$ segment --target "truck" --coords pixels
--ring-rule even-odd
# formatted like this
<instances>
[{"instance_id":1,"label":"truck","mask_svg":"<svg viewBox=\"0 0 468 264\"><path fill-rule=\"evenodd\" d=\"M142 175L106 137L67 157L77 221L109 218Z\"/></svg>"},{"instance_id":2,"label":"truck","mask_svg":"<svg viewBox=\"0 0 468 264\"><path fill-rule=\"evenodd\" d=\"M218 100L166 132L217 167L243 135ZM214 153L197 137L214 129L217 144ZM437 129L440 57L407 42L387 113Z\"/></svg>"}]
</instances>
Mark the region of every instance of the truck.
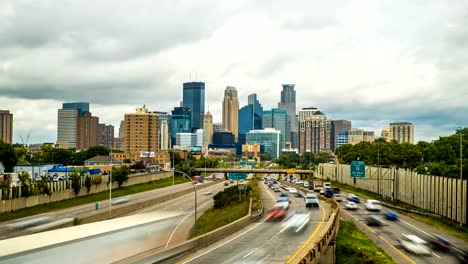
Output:
<instances>
[{"instance_id":1,"label":"truck","mask_svg":"<svg viewBox=\"0 0 468 264\"><path fill-rule=\"evenodd\" d=\"M309 184L309 189L314 190L314 192L319 192L321 188L322 190L323 184L321 181L311 181Z\"/></svg>"}]
</instances>

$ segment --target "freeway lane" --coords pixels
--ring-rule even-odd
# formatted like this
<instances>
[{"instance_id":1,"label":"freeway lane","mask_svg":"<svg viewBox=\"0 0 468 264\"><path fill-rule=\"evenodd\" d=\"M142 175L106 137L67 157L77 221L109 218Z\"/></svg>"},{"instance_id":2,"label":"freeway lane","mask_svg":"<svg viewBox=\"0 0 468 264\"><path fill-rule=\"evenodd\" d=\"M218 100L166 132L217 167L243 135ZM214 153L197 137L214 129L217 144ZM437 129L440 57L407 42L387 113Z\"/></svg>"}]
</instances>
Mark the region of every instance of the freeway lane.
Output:
<instances>
[{"instance_id":1,"label":"freeway lane","mask_svg":"<svg viewBox=\"0 0 468 264\"><path fill-rule=\"evenodd\" d=\"M381 247L399 263L459 263L454 255L460 250L468 250L468 244L463 241L446 234L428 225L404 215L399 215L400 221L395 221L385 220L382 212L370 212L366 210L362 200L358 205L359 209L355 211L349 211L343 210L343 217L359 222L359 227L371 232L370 237L378 240L376 244ZM413 234L427 241L431 241L431 236L433 233L442 235L451 241L455 248L448 252L433 251L432 256L418 256L405 251L399 244L397 240L401 238L402 234ZM385 226L375 227L366 226L366 219L371 215L376 215L385 222ZM340 205L344 208L345 200ZM383 207L383 211L391 210Z\"/></svg>"},{"instance_id":2,"label":"freeway lane","mask_svg":"<svg viewBox=\"0 0 468 264\"><path fill-rule=\"evenodd\" d=\"M267 222L264 218L257 223L254 223L243 229L213 244L179 260L180 263L284 263L300 249L302 244L308 240L311 236L315 238L318 230L325 225L320 225L328 215L329 210L328 205L322 202L323 209L311 209L311 219L309 223L303 231L297 234L293 234L286 230L282 222ZM264 203L266 210L273 205L280 194L273 192L262 184L261 185ZM292 201L287 217L291 216L296 209L305 207L304 198L291 197ZM174 263L175 259L170 262Z\"/></svg>"},{"instance_id":3,"label":"freeway lane","mask_svg":"<svg viewBox=\"0 0 468 264\"><path fill-rule=\"evenodd\" d=\"M82 205L47 213L36 215L2 223L0 225L0 240L29 234L33 233L44 225L48 225L62 221L73 221L74 216L79 218L83 216L92 214L96 212L95 207L95 203L90 203L88 204ZM189 190L193 188L191 183L183 183L172 186L134 194L127 196L130 200L123 205L113 205L113 208L115 208L159 197L162 197L177 191L185 190ZM99 211L108 210L108 200L99 201ZM112 200L120 199L121 197Z\"/></svg>"}]
</instances>

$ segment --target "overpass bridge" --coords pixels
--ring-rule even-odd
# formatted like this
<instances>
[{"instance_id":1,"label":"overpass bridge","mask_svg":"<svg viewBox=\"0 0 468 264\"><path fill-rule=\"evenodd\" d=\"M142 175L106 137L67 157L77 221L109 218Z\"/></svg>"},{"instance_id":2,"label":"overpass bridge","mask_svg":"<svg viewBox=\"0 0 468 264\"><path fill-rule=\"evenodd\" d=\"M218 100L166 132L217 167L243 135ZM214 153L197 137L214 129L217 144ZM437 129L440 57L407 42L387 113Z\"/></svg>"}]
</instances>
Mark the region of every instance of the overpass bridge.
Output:
<instances>
[{"instance_id":1,"label":"overpass bridge","mask_svg":"<svg viewBox=\"0 0 468 264\"><path fill-rule=\"evenodd\" d=\"M288 173L289 169L259 169L237 168L196 168L195 171L199 172L220 173L257 173L278 174L290 174L292 173ZM294 174L307 175L311 174L315 171L313 170L294 170Z\"/></svg>"}]
</instances>

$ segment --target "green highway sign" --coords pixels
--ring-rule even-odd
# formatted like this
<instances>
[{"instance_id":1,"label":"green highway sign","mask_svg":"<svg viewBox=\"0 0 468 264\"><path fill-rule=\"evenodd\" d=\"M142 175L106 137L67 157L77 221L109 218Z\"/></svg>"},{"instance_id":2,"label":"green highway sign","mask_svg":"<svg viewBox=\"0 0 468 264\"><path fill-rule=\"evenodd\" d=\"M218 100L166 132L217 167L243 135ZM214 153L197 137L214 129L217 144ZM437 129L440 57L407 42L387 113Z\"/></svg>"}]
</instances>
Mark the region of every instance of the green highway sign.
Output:
<instances>
[{"instance_id":1,"label":"green highway sign","mask_svg":"<svg viewBox=\"0 0 468 264\"><path fill-rule=\"evenodd\" d=\"M247 173L229 173L229 179L232 180L243 180L247 179Z\"/></svg>"},{"instance_id":2,"label":"green highway sign","mask_svg":"<svg viewBox=\"0 0 468 264\"><path fill-rule=\"evenodd\" d=\"M351 177L356 178L364 178L365 176L365 163L362 161L352 161L351 164L350 168L351 170Z\"/></svg>"}]
</instances>

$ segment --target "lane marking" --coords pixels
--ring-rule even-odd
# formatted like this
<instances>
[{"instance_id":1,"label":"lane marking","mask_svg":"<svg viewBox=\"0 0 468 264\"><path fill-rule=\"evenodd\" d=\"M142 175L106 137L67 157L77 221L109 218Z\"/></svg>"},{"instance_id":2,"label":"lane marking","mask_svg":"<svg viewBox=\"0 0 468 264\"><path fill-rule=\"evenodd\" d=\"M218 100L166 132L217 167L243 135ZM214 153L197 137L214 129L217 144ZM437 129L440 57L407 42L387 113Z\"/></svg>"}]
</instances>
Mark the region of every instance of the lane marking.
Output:
<instances>
[{"instance_id":1,"label":"lane marking","mask_svg":"<svg viewBox=\"0 0 468 264\"><path fill-rule=\"evenodd\" d=\"M353 218L359 223L361 224L373 233L377 235L377 237L383 241L396 251L411 263L414 264L416 264L416 262L414 261L408 256L398 249L392 244L385 239L380 235L379 235L372 229L363 223L357 218L351 214L344 210L341 211L345 212L348 215Z\"/></svg>"},{"instance_id":2,"label":"lane marking","mask_svg":"<svg viewBox=\"0 0 468 264\"><path fill-rule=\"evenodd\" d=\"M441 259L441 257L433 252L432 253L432 254L440 259Z\"/></svg>"},{"instance_id":3,"label":"lane marking","mask_svg":"<svg viewBox=\"0 0 468 264\"><path fill-rule=\"evenodd\" d=\"M322 213L322 219L318 226L317 226L313 232L309 237L303 244L290 258L286 263L290 263L305 247L312 239L318 231L323 224L324 223L325 215L326 217L325 209L320 204L320 206Z\"/></svg>"}]
</instances>

